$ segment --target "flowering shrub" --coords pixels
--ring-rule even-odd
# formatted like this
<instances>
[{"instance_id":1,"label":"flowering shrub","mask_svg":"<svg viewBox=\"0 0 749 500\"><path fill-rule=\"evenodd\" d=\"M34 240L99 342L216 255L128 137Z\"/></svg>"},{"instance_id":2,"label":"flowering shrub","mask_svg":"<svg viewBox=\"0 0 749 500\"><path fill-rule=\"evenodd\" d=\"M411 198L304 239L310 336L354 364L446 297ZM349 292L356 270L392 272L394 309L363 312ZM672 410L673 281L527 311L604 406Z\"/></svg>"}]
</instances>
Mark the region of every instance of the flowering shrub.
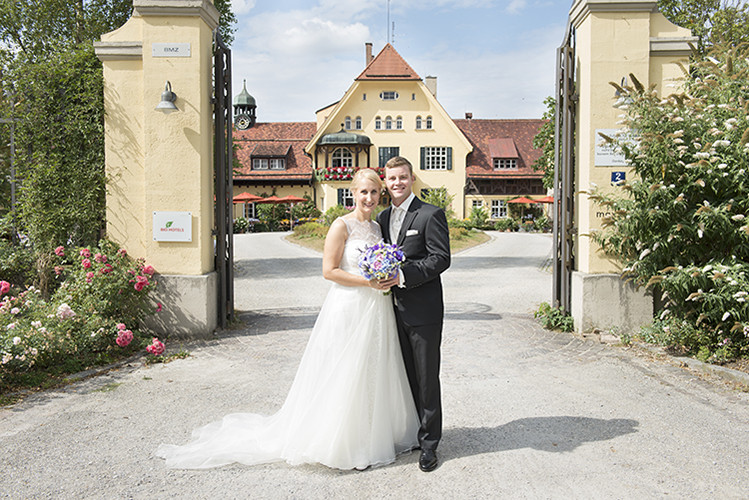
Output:
<instances>
[{"instance_id":1,"label":"flowering shrub","mask_svg":"<svg viewBox=\"0 0 749 500\"><path fill-rule=\"evenodd\" d=\"M111 242L101 241L101 248L87 248L77 249L58 247L52 252L56 270L55 279L59 281L59 287L46 301L39 290L33 287L23 290L5 281L0 282L0 388L4 387L13 374L62 366L64 370L77 370L110 361L119 356L130 354L143 347L145 341L136 329L141 320L154 311L148 300L148 293L156 284L153 278L155 270L140 260L130 259L124 250L119 250Z\"/></svg>"},{"instance_id":2,"label":"flowering shrub","mask_svg":"<svg viewBox=\"0 0 749 500\"><path fill-rule=\"evenodd\" d=\"M745 101L749 92L749 51L745 48L716 48L710 57L693 65L685 83L685 92L661 99L653 89L646 89L631 75L635 87L618 87L621 97L617 104L625 111L623 132L638 137L635 141L617 137L610 138L624 153L638 177L621 185L621 193L605 193L594 187L589 194L612 215L604 219L604 231L592 235L605 251L625 263L625 275L639 284L660 289L666 302L659 318L678 326L687 321L695 331L684 337L689 351L707 357L711 354L727 357L749 354L749 338L743 333L749 322L744 292L748 291L749 251L749 185L746 181L749 164L749 109Z\"/></svg>"}]
</instances>

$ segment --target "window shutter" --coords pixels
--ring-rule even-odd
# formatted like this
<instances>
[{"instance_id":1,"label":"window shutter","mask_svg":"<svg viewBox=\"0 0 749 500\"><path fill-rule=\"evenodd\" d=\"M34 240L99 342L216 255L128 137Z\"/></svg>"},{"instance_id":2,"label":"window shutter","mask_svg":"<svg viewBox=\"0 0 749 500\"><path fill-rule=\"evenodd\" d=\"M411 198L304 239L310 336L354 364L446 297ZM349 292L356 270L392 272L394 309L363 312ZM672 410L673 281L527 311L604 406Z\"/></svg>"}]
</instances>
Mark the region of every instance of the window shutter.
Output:
<instances>
[{"instance_id":1,"label":"window shutter","mask_svg":"<svg viewBox=\"0 0 749 500\"><path fill-rule=\"evenodd\" d=\"M426 147L421 147L420 150L420 168L421 170L425 170L426 151Z\"/></svg>"},{"instance_id":2,"label":"window shutter","mask_svg":"<svg viewBox=\"0 0 749 500\"><path fill-rule=\"evenodd\" d=\"M452 147L447 147L447 170L452 170Z\"/></svg>"},{"instance_id":3,"label":"window shutter","mask_svg":"<svg viewBox=\"0 0 749 500\"><path fill-rule=\"evenodd\" d=\"M344 202L344 194L343 189L339 189L341 188L337 189L337 204L343 206Z\"/></svg>"}]
</instances>

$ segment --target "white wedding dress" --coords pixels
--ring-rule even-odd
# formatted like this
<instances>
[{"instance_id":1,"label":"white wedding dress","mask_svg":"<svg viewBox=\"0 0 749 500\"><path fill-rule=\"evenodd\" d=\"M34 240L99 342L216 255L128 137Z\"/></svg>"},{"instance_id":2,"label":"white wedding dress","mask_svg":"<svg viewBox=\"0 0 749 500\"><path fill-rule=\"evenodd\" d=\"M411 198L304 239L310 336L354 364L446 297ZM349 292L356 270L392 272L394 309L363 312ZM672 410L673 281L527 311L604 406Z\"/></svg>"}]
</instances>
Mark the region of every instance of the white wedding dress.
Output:
<instances>
[{"instance_id":1,"label":"white wedding dress","mask_svg":"<svg viewBox=\"0 0 749 500\"><path fill-rule=\"evenodd\" d=\"M337 469L359 469L393 462L397 454L417 447L418 420L401 355L391 298L369 287L348 287L334 283L322 306L288 395L281 409L271 417L246 413L230 414L193 432L194 441L184 446L161 445L156 452L172 468L209 468L237 462L249 465L286 460L289 464L318 463ZM380 225L371 221L362 222L344 218L349 233L340 266L345 271L359 275L358 261L360 250L381 240Z\"/></svg>"}]
</instances>

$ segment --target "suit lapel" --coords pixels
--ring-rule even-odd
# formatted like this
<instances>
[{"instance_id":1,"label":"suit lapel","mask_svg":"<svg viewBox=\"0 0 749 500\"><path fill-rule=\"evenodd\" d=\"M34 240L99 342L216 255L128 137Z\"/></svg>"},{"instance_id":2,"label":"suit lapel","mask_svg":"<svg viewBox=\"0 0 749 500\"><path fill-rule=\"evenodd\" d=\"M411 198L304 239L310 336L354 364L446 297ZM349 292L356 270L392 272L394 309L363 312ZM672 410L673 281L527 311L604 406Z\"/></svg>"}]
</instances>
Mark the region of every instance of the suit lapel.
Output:
<instances>
[{"instance_id":1,"label":"suit lapel","mask_svg":"<svg viewBox=\"0 0 749 500\"><path fill-rule=\"evenodd\" d=\"M380 218L381 222L381 230L383 238L386 243L391 243L390 238L390 222L391 208L389 207L383 211Z\"/></svg>"}]
</instances>

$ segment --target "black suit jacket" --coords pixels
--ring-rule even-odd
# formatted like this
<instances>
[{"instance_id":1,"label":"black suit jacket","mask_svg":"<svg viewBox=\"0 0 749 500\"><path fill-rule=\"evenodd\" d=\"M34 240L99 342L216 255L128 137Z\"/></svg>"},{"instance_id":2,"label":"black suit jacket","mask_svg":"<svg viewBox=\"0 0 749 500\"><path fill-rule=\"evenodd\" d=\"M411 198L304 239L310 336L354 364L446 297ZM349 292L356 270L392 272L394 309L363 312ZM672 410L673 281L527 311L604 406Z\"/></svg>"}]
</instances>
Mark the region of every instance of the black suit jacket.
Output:
<instances>
[{"instance_id":1,"label":"black suit jacket","mask_svg":"<svg viewBox=\"0 0 749 500\"><path fill-rule=\"evenodd\" d=\"M396 243L400 246L406 257L401 269L405 279L405 289L397 286L392 288L395 298L395 304L403 321L413 326L417 326L442 323L444 312L443 295L440 274L450 266L449 232L444 210L414 198L405 217ZM377 220L381 227L385 241L391 244L389 230L391 207L378 214Z\"/></svg>"}]
</instances>

